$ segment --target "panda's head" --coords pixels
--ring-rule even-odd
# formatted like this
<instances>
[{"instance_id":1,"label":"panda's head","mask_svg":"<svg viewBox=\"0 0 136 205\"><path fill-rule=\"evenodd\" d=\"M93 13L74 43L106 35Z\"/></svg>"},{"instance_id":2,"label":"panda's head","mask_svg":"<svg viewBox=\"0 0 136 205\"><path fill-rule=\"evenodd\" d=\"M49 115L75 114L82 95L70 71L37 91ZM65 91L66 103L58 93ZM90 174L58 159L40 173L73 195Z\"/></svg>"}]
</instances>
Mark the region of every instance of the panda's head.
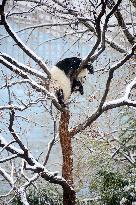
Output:
<instances>
[{"instance_id":1,"label":"panda's head","mask_svg":"<svg viewBox=\"0 0 136 205\"><path fill-rule=\"evenodd\" d=\"M78 75L76 79L82 83L83 83L87 80L86 79L88 73L86 69L85 69L81 70L81 71Z\"/></svg>"},{"instance_id":2,"label":"panda's head","mask_svg":"<svg viewBox=\"0 0 136 205\"><path fill-rule=\"evenodd\" d=\"M70 78L79 67L81 62L81 58L73 57L69 58L66 58L60 61L56 64L57 67L65 73L65 75L69 77Z\"/></svg>"},{"instance_id":3,"label":"panda's head","mask_svg":"<svg viewBox=\"0 0 136 205\"><path fill-rule=\"evenodd\" d=\"M67 100L74 91L79 91L81 94L82 96L83 92L83 87L82 85L84 82L88 72L93 73L93 68L91 64L85 65L77 77L73 77L76 76L77 69L79 68L82 61L82 58L72 57L71 58L67 58L60 61L54 66L53 67L50 72L51 72L51 80L50 84L49 89L51 92L55 93L58 99L58 102L62 105L64 105Z\"/></svg>"},{"instance_id":4,"label":"panda's head","mask_svg":"<svg viewBox=\"0 0 136 205\"><path fill-rule=\"evenodd\" d=\"M70 58L66 58L60 61L56 64L57 67L65 73L65 75L69 77L70 79L73 76L80 66L80 65L82 61L82 59L78 57L72 57ZM83 80L87 75L88 71L87 73L88 70L90 74L93 74L94 72L93 67L91 63L87 63L86 66L85 64L81 72L79 73L78 78L79 80Z\"/></svg>"},{"instance_id":5,"label":"panda's head","mask_svg":"<svg viewBox=\"0 0 136 205\"><path fill-rule=\"evenodd\" d=\"M93 67L91 63L87 63L89 64L85 64L82 68L82 69L79 74L78 73L77 80L78 80L82 83L84 83L88 74L89 72L89 74L93 74L94 72L94 71Z\"/></svg>"}]
</instances>

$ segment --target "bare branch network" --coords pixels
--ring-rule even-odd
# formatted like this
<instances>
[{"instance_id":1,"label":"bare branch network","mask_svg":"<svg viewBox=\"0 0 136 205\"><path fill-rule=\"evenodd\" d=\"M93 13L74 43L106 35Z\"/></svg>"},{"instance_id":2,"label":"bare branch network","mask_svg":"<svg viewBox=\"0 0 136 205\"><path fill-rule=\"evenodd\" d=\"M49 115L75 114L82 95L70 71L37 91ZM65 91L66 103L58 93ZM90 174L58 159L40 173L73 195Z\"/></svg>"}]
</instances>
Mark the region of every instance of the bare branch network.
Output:
<instances>
[{"instance_id":1,"label":"bare branch network","mask_svg":"<svg viewBox=\"0 0 136 205\"><path fill-rule=\"evenodd\" d=\"M19 0L13 1L13 7L7 10L8 0L3 0L0 9L1 18L0 22L7 34L0 37L1 42L5 39L10 37L13 40L17 47L37 65L38 69L21 62L12 56L4 52L0 52L0 62L4 73L5 68L11 71L14 80L6 78L5 83L0 85L0 90L7 89L9 101L4 104L0 101L0 111L4 113L8 113L9 117L6 121L5 126L9 130L0 135L0 139L1 155L8 151L8 156L4 155L0 159L0 164L10 163L10 172L1 166L0 171L1 176L9 183L11 190L6 194L0 196L1 198L9 196L14 192L20 199L24 205L29 205L26 189L32 185L34 185L39 177L51 183L60 185L63 190L63 205L72 205L76 204L76 193L74 187L73 173L72 139L75 135L83 132L86 128L90 128L93 123L106 111L125 106L136 108L136 99L130 97L133 92L135 96L136 81L136 77L132 78L123 89L123 93L121 97L109 99L108 97L111 89L113 89L111 85L114 80L115 72L120 71L124 65L127 67L126 63L136 57L135 23L129 18L130 23L126 22L121 10L124 4L121 0L113 1L115 0L87 1L86 6L83 1L79 2L51 0L50 1L24 0ZM91 64L98 62L102 54L110 47L121 56L112 66L110 62L109 68L100 68L94 73L101 73L101 69L107 73L107 77L101 96L98 101L97 106L86 108L94 111L77 124L72 123L69 108L72 103L68 103L66 109L59 104L57 97L49 91L49 83L51 79L50 69L46 62L32 50L19 36L20 33L35 29L42 28L58 28L66 27L66 31L62 38L66 38L75 34L76 37L81 34L77 41L72 44L74 45L84 36L87 38L89 51L82 61L76 73L73 77L77 77L84 69L84 65ZM26 113L31 107L41 104L52 118L53 124L53 136L48 145L47 152L42 163L31 153L28 145L27 147L16 129L17 113ZM14 20L18 16L30 16L36 11L41 12L41 16L51 15L53 19L57 17L57 21L52 23L46 22L46 17L42 23L28 26L15 32L10 23L10 19ZM63 158L62 167L62 177L55 171L50 173L46 168L52 149L58 137L61 144ZM13 93L11 91L16 85L29 87L32 92L37 94L35 99L30 98L29 102L24 102L19 99L13 101L12 98ZM23 184L17 185L15 177L16 170L13 161L20 158L20 172L26 181ZM128 46L123 46L115 39L108 35L118 26L117 36L121 32ZM30 8L19 12L17 8L20 5L24 6L27 2ZM54 113L58 111L61 116L58 123ZM90 35L94 40L93 45L89 45L89 41ZM49 100L51 105L49 110L46 105ZM11 140L6 139L4 135L10 135ZM27 171L33 173L31 177L27 175ZM116 21L114 25L110 25L113 19ZM135 7L135 3L131 1L133 6ZM59 123L59 130L56 129ZM70 129L70 122L72 125Z\"/></svg>"}]
</instances>

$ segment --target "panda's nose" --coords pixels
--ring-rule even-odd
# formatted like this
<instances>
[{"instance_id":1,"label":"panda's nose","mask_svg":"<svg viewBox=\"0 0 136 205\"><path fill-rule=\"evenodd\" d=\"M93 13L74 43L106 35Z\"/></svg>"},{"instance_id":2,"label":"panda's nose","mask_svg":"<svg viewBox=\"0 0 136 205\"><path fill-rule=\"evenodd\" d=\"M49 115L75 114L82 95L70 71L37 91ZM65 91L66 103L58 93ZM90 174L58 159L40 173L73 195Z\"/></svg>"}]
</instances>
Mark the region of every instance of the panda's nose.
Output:
<instances>
[{"instance_id":1,"label":"panda's nose","mask_svg":"<svg viewBox=\"0 0 136 205\"><path fill-rule=\"evenodd\" d=\"M86 76L84 76L85 81L86 80Z\"/></svg>"},{"instance_id":2,"label":"panda's nose","mask_svg":"<svg viewBox=\"0 0 136 205\"><path fill-rule=\"evenodd\" d=\"M83 77L81 81L83 82L81 83L84 83L86 79L86 75L85 77Z\"/></svg>"}]
</instances>

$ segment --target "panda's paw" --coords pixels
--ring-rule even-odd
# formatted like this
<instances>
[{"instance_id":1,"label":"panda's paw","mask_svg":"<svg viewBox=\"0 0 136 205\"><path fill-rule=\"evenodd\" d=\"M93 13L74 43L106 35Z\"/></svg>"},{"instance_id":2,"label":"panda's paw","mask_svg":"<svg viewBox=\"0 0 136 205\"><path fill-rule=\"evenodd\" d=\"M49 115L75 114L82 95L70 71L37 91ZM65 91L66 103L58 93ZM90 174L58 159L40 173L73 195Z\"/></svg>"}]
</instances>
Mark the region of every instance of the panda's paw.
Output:
<instances>
[{"instance_id":1,"label":"panda's paw","mask_svg":"<svg viewBox=\"0 0 136 205\"><path fill-rule=\"evenodd\" d=\"M84 93L84 91L80 91L80 94L83 95Z\"/></svg>"},{"instance_id":2,"label":"panda's paw","mask_svg":"<svg viewBox=\"0 0 136 205\"><path fill-rule=\"evenodd\" d=\"M79 90L80 94L83 95L84 93L83 87L80 87Z\"/></svg>"},{"instance_id":3,"label":"panda's paw","mask_svg":"<svg viewBox=\"0 0 136 205\"><path fill-rule=\"evenodd\" d=\"M56 91L56 95L59 103L62 107L63 106L65 105L64 100L64 96L63 91L64 90L60 89Z\"/></svg>"},{"instance_id":4,"label":"panda's paw","mask_svg":"<svg viewBox=\"0 0 136 205\"><path fill-rule=\"evenodd\" d=\"M62 108L66 108L67 107L65 103L64 102L62 103L63 102L59 103L62 107Z\"/></svg>"}]
</instances>

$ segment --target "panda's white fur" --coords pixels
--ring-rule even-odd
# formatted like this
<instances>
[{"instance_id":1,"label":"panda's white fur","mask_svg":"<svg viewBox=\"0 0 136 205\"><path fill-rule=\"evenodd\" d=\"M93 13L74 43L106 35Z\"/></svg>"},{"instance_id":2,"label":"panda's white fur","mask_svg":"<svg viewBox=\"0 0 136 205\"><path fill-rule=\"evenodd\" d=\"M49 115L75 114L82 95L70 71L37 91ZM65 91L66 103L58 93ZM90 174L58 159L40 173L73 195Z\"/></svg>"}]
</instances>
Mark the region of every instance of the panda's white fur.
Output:
<instances>
[{"instance_id":1,"label":"panda's white fur","mask_svg":"<svg viewBox=\"0 0 136 205\"><path fill-rule=\"evenodd\" d=\"M66 74L56 66L53 66L50 72L51 72L51 82L49 86L49 88L50 92L54 92L53 93L59 89L62 89L63 91L64 97L64 101L68 100L69 96L70 98L71 92L71 85L70 78L66 76Z\"/></svg>"},{"instance_id":2,"label":"panda's white fur","mask_svg":"<svg viewBox=\"0 0 136 205\"><path fill-rule=\"evenodd\" d=\"M78 74L77 79L82 83L84 83L86 79L87 75L88 74L87 69L82 69L80 73Z\"/></svg>"},{"instance_id":3,"label":"panda's white fur","mask_svg":"<svg viewBox=\"0 0 136 205\"><path fill-rule=\"evenodd\" d=\"M53 66L50 72L51 72L51 80L49 86L49 91L55 94L56 94L56 92L60 89L64 90L63 91L64 98L64 102L66 102L70 97L72 92L71 91L71 82L69 76L66 75L64 71L60 69L56 66ZM79 74L77 77L77 81L78 80L83 84L85 82L86 78L88 72L87 69L83 69Z\"/></svg>"}]
</instances>

